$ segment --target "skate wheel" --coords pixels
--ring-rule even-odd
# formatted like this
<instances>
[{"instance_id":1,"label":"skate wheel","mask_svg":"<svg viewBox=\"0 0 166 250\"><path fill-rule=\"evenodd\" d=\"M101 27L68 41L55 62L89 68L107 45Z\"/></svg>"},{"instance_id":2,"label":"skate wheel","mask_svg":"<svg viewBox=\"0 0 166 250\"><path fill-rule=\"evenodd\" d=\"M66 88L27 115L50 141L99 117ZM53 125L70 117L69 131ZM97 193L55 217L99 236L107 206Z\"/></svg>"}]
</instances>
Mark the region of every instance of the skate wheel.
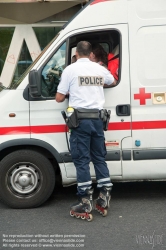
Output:
<instances>
[{"instance_id":1,"label":"skate wheel","mask_svg":"<svg viewBox=\"0 0 166 250\"><path fill-rule=\"evenodd\" d=\"M107 210L104 210L103 214L102 212L103 217L107 216Z\"/></svg>"},{"instance_id":2,"label":"skate wheel","mask_svg":"<svg viewBox=\"0 0 166 250\"><path fill-rule=\"evenodd\" d=\"M78 220L80 217L80 215L75 215L75 216Z\"/></svg>"},{"instance_id":3,"label":"skate wheel","mask_svg":"<svg viewBox=\"0 0 166 250\"><path fill-rule=\"evenodd\" d=\"M70 211L70 216L73 217L74 217L74 213L73 215L72 211Z\"/></svg>"},{"instance_id":4,"label":"skate wheel","mask_svg":"<svg viewBox=\"0 0 166 250\"><path fill-rule=\"evenodd\" d=\"M84 221L85 217L86 216L81 216L81 220L82 218Z\"/></svg>"},{"instance_id":5,"label":"skate wheel","mask_svg":"<svg viewBox=\"0 0 166 250\"><path fill-rule=\"evenodd\" d=\"M89 218L88 216L87 221L89 221L89 222L93 220L93 218L92 214L89 214Z\"/></svg>"}]
</instances>

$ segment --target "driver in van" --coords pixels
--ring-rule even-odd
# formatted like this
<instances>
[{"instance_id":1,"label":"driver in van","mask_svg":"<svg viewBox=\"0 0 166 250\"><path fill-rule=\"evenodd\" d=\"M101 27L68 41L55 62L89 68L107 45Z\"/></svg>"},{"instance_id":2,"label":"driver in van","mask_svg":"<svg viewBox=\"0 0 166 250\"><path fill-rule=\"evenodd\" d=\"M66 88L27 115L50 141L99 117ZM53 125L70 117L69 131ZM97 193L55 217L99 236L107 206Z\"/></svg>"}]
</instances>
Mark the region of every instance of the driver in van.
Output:
<instances>
[{"instance_id":1,"label":"driver in van","mask_svg":"<svg viewBox=\"0 0 166 250\"><path fill-rule=\"evenodd\" d=\"M96 207L105 217L111 196L110 194L113 184L111 183L109 170L105 161L106 151L103 127L103 122L100 115L105 101L103 87L105 84L109 87L115 85L114 78L106 68L101 66L100 65L89 60L89 58L92 52L92 47L90 43L86 41L81 41L77 44L76 53L77 60L75 63L71 64L65 68L62 74L55 98L57 102L63 102L67 93L69 93L69 107L73 107L73 110L82 111L84 115L79 121L79 125L71 130L70 143L72 159L76 168L77 178L77 194L79 198L79 201L71 207L70 215L83 219L92 220L92 216L91 212L93 208L93 201L92 197L93 193L92 184L89 165L92 160L95 170L97 183L97 187L99 190L99 195L96 201ZM95 115L97 109L97 116Z\"/></svg>"},{"instance_id":2,"label":"driver in van","mask_svg":"<svg viewBox=\"0 0 166 250\"><path fill-rule=\"evenodd\" d=\"M98 43L94 44L92 44L92 53L90 55L90 60L94 62L96 62L101 65L107 68L108 62L107 54L103 47Z\"/></svg>"},{"instance_id":3,"label":"driver in van","mask_svg":"<svg viewBox=\"0 0 166 250\"><path fill-rule=\"evenodd\" d=\"M76 55L73 55L71 61L71 63L75 63L77 60Z\"/></svg>"},{"instance_id":4,"label":"driver in van","mask_svg":"<svg viewBox=\"0 0 166 250\"><path fill-rule=\"evenodd\" d=\"M109 70L110 72L114 77L116 83L117 83L118 77L118 68L117 61L118 59L112 61L112 60L114 56L112 53L107 54L107 53L104 49L99 43L94 43L96 44L92 44L92 53L90 55L90 60L99 64L103 66ZM105 89L108 86L104 86Z\"/></svg>"}]
</instances>

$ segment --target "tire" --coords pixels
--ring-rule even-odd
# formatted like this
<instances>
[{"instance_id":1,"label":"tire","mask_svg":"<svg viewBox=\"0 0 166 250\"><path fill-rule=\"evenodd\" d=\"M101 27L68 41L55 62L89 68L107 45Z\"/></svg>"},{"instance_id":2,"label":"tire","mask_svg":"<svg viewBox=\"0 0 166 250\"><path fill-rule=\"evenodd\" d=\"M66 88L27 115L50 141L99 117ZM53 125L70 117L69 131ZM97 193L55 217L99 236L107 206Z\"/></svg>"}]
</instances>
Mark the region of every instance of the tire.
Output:
<instances>
[{"instance_id":1,"label":"tire","mask_svg":"<svg viewBox=\"0 0 166 250\"><path fill-rule=\"evenodd\" d=\"M55 173L52 165L50 161L44 156L40 153L30 150L19 150L14 152L13 152L6 156L0 163L0 198L4 203L13 208L32 208L37 207L44 203L48 199L52 193L55 185Z\"/></svg>"}]
</instances>

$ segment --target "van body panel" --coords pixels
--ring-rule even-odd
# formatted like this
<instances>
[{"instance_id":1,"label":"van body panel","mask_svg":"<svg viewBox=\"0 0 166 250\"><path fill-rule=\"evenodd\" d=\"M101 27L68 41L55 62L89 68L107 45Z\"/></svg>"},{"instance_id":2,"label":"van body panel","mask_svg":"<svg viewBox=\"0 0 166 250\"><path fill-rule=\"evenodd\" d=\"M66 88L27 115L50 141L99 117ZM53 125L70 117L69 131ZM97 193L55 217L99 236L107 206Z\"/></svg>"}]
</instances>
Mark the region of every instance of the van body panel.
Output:
<instances>
[{"instance_id":1,"label":"van body panel","mask_svg":"<svg viewBox=\"0 0 166 250\"><path fill-rule=\"evenodd\" d=\"M128 7L129 19L129 30L130 66L131 88L132 125L132 148L137 150L136 141L140 141L139 149L146 151L151 149L156 150L166 148L165 133L166 123L165 100L166 74L164 69L166 65L166 52L165 48L166 36L166 1L151 1L131 1ZM159 161L156 165L151 162L155 160L146 160L146 165L151 167L153 172L153 166L156 166L153 173L165 173L165 169L163 165L163 161ZM142 171L138 168L138 174ZM134 165L139 164L134 162Z\"/></svg>"},{"instance_id":2,"label":"van body panel","mask_svg":"<svg viewBox=\"0 0 166 250\"><path fill-rule=\"evenodd\" d=\"M23 91L21 90L3 90L0 94L0 122L0 143L18 138L30 138L30 134L29 115L29 102L24 99L23 96Z\"/></svg>"}]
</instances>

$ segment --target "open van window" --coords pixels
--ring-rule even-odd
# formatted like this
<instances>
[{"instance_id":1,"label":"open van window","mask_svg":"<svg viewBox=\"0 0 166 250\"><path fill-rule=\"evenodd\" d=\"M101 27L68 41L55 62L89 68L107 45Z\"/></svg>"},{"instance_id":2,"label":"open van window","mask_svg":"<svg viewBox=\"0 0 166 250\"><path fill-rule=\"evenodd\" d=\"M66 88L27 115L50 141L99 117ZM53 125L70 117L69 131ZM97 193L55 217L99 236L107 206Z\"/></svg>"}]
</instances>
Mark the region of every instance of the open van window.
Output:
<instances>
[{"instance_id":1,"label":"open van window","mask_svg":"<svg viewBox=\"0 0 166 250\"><path fill-rule=\"evenodd\" d=\"M120 32L117 31L119 30L107 30L103 31L98 31L86 33L82 33L74 36L69 39L69 46L70 50L68 59L70 65L73 55L75 55L76 47L77 43L82 40L90 42L92 44L100 44L108 55L108 64L106 65L108 69L112 74L118 83L119 83L120 77L120 72L121 70L119 66L120 64L120 58L121 56L119 51L121 51L121 39Z\"/></svg>"},{"instance_id":2,"label":"open van window","mask_svg":"<svg viewBox=\"0 0 166 250\"><path fill-rule=\"evenodd\" d=\"M111 30L107 29L109 30L90 32L80 33L70 37L69 38L67 42L65 41L53 54L42 67L40 71L41 77L41 92L42 96L41 98L53 99L54 98L57 91L57 88L59 84L62 72L67 65L71 64L71 60L73 56L75 54L77 43L80 41L88 41L92 44L94 43L98 43L102 45L105 50L107 54L112 53L114 53L117 47L120 51L121 49L120 36L120 32L117 31L119 30ZM120 70L122 69L119 69L118 73L120 76ZM65 45L68 44L68 46ZM120 60L120 55L119 58ZM118 82L119 84L119 79Z\"/></svg>"}]
</instances>

